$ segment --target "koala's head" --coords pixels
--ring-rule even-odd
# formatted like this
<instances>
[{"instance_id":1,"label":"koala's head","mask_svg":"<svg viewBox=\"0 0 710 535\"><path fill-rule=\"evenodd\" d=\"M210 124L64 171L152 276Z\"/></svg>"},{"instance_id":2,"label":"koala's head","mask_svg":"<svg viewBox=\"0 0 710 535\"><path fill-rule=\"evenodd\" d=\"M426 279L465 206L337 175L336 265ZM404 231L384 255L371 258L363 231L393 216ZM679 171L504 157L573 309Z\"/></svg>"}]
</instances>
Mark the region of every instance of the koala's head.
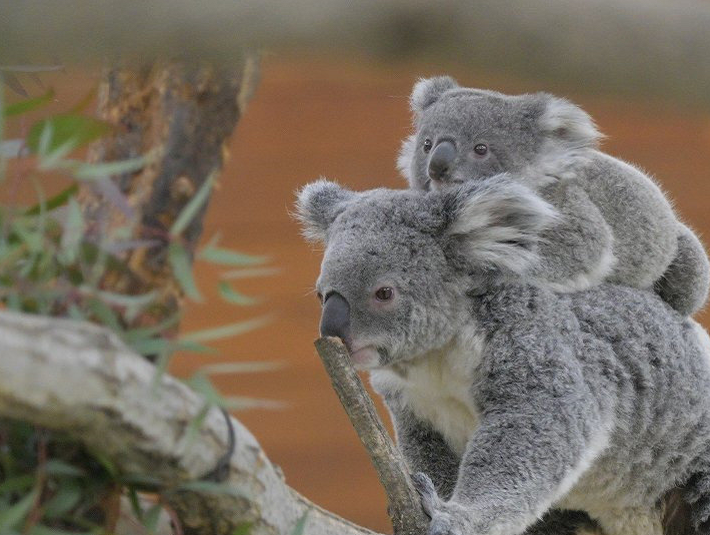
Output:
<instances>
[{"instance_id":1,"label":"koala's head","mask_svg":"<svg viewBox=\"0 0 710 535\"><path fill-rule=\"evenodd\" d=\"M307 185L298 193L297 212L307 238L325 244L324 257L316 287L322 303L321 334L340 337L350 350L356 365L361 368L385 366L440 348L461 332L462 325L473 322L465 295L472 290L479 291L508 277L522 275L537 259L536 251L539 235L555 216L552 208L526 187L501 176L482 183L472 182L457 190L428 192L379 189L358 193L342 188L336 183L323 180Z\"/></svg>"},{"instance_id":2,"label":"koala's head","mask_svg":"<svg viewBox=\"0 0 710 535\"><path fill-rule=\"evenodd\" d=\"M511 96L496 92L460 87L450 76L419 80L415 85L409 101L414 115L415 133L404 141L398 159L398 166L412 188L425 190L445 187L492 176L503 171L517 175L532 188L537 190L551 181L559 163L561 172L577 157L596 147L600 135L589 115L569 101L544 93Z\"/></svg>"}]
</instances>

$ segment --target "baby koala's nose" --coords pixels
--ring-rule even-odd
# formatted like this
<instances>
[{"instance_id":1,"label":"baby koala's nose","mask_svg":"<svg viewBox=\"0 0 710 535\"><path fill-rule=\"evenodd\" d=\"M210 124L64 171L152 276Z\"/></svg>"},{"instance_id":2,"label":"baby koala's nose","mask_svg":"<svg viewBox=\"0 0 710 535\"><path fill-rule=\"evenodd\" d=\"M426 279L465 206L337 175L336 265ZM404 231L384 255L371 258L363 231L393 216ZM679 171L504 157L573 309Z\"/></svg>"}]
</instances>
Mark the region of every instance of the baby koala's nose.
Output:
<instances>
[{"instance_id":1,"label":"baby koala's nose","mask_svg":"<svg viewBox=\"0 0 710 535\"><path fill-rule=\"evenodd\" d=\"M321 336L331 336L338 337L347 343L349 341L350 329L350 308L349 304L345 298L337 292L333 292L326 296L322 311L320 327Z\"/></svg>"},{"instance_id":2,"label":"baby koala's nose","mask_svg":"<svg viewBox=\"0 0 710 535\"><path fill-rule=\"evenodd\" d=\"M449 176L450 171L456 156L456 149L454 144L450 141L442 141L434 148L429 159L428 170L429 177L433 180L446 180Z\"/></svg>"}]
</instances>

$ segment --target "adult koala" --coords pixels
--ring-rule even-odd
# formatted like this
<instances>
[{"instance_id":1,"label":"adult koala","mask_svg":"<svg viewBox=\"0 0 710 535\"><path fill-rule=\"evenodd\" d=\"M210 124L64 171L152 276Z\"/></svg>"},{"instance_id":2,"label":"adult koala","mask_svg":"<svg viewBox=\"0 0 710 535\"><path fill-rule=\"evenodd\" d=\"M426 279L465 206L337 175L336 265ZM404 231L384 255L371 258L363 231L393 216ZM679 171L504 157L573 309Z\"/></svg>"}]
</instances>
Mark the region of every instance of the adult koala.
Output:
<instances>
[{"instance_id":1,"label":"adult koala","mask_svg":"<svg viewBox=\"0 0 710 535\"><path fill-rule=\"evenodd\" d=\"M679 509L700 534L710 516L710 495L700 483L710 462L710 338L694 321L675 312L653 293L606 282L584 292L556 293L521 277L538 259L539 235L554 222L554 209L525 187L502 176L482 182L469 182L460 190L423 192L379 189L356 194L326 180L312 183L299 192L298 211L306 237L326 244L317 290L323 302L321 333L343 338L358 368L370 370L373 388L383 397L394 421L398 443L416 476L425 509L431 517L429 535L520 535L552 507L584 511L609 535L660 535L668 521L664 496L692 478L694 495Z\"/></svg>"},{"instance_id":2,"label":"adult koala","mask_svg":"<svg viewBox=\"0 0 710 535\"><path fill-rule=\"evenodd\" d=\"M558 209L561 219L547 231L540 253L542 260L534 275L557 291L570 291L588 288L605 280L644 289L653 287L665 301L682 314L689 315L703 308L710 284L710 268L704 248L692 231L678 220L662 192L651 179L632 166L596 150L599 133L588 115L572 103L545 93L511 96L492 91L462 88L451 77L436 77L419 81L414 87L410 100L415 122L415 133L404 141L398 162L399 167L413 189L438 189L507 172L537 192Z\"/></svg>"}]
</instances>

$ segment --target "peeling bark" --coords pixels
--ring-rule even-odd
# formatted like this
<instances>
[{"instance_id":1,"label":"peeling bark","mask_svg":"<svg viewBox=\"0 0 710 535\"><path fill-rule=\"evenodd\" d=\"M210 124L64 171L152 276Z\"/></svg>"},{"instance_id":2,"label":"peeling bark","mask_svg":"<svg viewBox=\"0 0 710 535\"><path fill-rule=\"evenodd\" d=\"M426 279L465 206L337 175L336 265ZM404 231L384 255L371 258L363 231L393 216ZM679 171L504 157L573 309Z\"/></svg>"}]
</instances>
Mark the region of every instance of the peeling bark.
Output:
<instances>
[{"instance_id":1,"label":"peeling bark","mask_svg":"<svg viewBox=\"0 0 710 535\"><path fill-rule=\"evenodd\" d=\"M256 80L256 56L246 56L237 62L239 67L228 70L208 66L170 62L137 68L125 67L109 69L100 85L98 116L114 126L113 132L95 144L90 151L90 160L106 162L123 160L152 154L150 162L141 171L110 177L113 183L127 201L127 207L96 185L84 187L80 194L80 203L93 232L98 238L122 228L130 229L131 239L151 241L151 245L135 248L122 255L129 270L108 272L101 282L103 288L120 294L133 295L155 291L159 292L156 304L134 322L141 326L156 324L175 314L182 305L182 291L172 272L168 257L169 231L182 210L207 179L220 171L226 154L225 144L239 120ZM178 238L191 255L194 251L202 231L202 221L206 208L207 202Z\"/></svg>"},{"instance_id":2,"label":"peeling bark","mask_svg":"<svg viewBox=\"0 0 710 535\"><path fill-rule=\"evenodd\" d=\"M191 441L188 431L191 422L204 406L204 400L184 384L168 375L161 376L155 387L155 367L125 347L115 334L103 328L86 323L1 311L0 316L0 417L19 419L63 433L82 443L91 451L101 452L121 473L149 475L159 481L164 498L178 514L187 534L203 535L228 534L245 522L252 522L251 535L290 535L297 521L307 513L306 531L307 535L377 535L316 506L286 485L280 470L271 463L251 433L235 419L236 444L226 484L231 493L211 493L199 489L179 488L183 483L196 480L212 469L224 452L228 440L226 422L218 409L211 409Z\"/></svg>"}]
</instances>

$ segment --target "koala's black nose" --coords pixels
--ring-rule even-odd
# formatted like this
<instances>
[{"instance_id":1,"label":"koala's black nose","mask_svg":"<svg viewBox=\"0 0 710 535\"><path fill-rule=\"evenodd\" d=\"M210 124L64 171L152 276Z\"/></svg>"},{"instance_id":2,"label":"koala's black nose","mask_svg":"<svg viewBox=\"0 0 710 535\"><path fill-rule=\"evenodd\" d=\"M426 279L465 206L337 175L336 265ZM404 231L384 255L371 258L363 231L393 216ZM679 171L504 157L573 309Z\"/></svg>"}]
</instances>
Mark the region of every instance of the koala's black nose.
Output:
<instances>
[{"instance_id":1,"label":"koala's black nose","mask_svg":"<svg viewBox=\"0 0 710 535\"><path fill-rule=\"evenodd\" d=\"M452 165L456 157L456 146L450 141L441 141L433 150L429 160L428 171L429 177L433 180L444 180L448 178Z\"/></svg>"},{"instance_id":2,"label":"koala's black nose","mask_svg":"<svg viewBox=\"0 0 710 535\"><path fill-rule=\"evenodd\" d=\"M345 341L349 340L350 318L350 307L346 299L336 291L326 296L322 311L320 326L320 330L321 336L333 336L338 337Z\"/></svg>"}]
</instances>

